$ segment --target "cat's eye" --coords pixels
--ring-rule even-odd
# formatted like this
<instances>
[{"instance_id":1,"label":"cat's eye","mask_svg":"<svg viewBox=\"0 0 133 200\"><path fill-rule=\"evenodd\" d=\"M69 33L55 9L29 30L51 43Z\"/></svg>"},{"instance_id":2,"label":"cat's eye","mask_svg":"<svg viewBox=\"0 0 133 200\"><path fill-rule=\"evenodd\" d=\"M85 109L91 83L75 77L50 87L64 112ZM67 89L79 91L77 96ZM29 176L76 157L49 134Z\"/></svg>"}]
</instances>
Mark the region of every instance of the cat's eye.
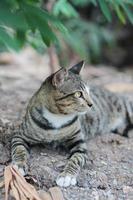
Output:
<instances>
[{"instance_id":1,"label":"cat's eye","mask_svg":"<svg viewBox=\"0 0 133 200\"><path fill-rule=\"evenodd\" d=\"M82 92L78 91L74 93L74 95L76 98L80 98L82 96Z\"/></svg>"}]
</instances>

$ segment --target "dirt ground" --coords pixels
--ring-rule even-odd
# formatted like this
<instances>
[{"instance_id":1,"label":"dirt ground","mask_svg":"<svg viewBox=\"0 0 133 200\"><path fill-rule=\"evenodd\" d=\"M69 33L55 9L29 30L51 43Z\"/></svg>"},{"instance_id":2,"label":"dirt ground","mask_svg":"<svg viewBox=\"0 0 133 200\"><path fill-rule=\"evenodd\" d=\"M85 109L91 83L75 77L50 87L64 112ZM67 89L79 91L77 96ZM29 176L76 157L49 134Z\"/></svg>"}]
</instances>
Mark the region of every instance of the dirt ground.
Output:
<instances>
[{"instance_id":1,"label":"dirt ground","mask_svg":"<svg viewBox=\"0 0 133 200\"><path fill-rule=\"evenodd\" d=\"M88 143L88 159L87 164L79 176L77 187L62 188L65 200L83 200L81 199L90 200L133 200L133 132L130 131L129 138L126 138L108 133L108 134L91 139ZM28 49L17 55L14 54L10 57L9 55L9 61L5 64L0 64L0 137L5 134L5 141L0 141L0 172L2 172L4 166L10 162L10 156L9 145L7 145L7 136L10 135L12 126L16 126L20 123L25 111L28 101L32 95L39 87L42 82L50 72L48 64L49 63L48 56L41 57ZM55 185L55 179L67 161L68 155L64 152L57 151L44 147L35 146L31 149L30 168L30 173L35 176L38 182L38 188L46 190ZM124 93L126 95L133 97L133 70L128 70L120 72L113 68L112 67L108 68L101 66L97 68L90 66L83 71L83 76L98 85L106 85L111 90ZM0 200L2 200L1 196Z\"/></svg>"}]
</instances>

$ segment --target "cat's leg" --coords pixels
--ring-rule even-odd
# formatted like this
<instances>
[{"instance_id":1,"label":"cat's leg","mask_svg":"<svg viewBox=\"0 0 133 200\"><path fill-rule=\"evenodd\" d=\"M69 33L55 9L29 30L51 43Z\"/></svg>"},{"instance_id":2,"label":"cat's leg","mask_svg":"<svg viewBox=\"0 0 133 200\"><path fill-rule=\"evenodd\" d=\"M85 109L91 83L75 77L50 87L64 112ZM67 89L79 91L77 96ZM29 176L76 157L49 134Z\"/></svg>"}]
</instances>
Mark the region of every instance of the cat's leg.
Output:
<instances>
[{"instance_id":1,"label":"cat's leg","mask_svg":"<svg viewBox=\"0 0 133 200\"><path fill-rule=\"evenodd\" d=\"M20 137L16 135L12 138L11 145L11 151L12 163L14 167L16 167L23 176L27 174L28 170L28 164L29 152L29 148L26 142Z\"/></svg>"},{"instance_id":2,"label":"cat's leg","mask_svg":"<svg viewBox=\"0 0 133 200\"><path fill-rule=\"evenodd\" d=\"M58 176L56 181L57 185L64 187L67 187L71 185L76 185L77 181L77 176L82 168L86 162L87 156L87 150L85 142L83 138L82 139L80 134L77 134L77 137L70 140L67 140L70 142L66 143L70 151L71 155L66 166L65 167L62 173Z\"/></svg>"}]
</instances>

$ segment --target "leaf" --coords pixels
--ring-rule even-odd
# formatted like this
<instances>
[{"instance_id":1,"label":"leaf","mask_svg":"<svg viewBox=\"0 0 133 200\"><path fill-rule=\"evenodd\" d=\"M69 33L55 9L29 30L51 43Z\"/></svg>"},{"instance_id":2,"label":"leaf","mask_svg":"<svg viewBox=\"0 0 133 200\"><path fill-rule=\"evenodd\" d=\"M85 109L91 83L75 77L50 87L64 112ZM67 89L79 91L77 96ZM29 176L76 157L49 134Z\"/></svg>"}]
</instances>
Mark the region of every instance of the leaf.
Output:
<instances>
[{"instance_id":1,"label":"leaf","mask_svg":"<svg viewBox=\"0 0 133 200\"><path fill-rule=\"evenodd\" d=\"M85 6L90 4L88 3L93 3L96 7L97 3L96 0L89 0L91 1L87 0L78 0L74 1L76 0L71 0L72 4L78 6L84 7Z\"/></svg>"},{"instance_id":2,"label":"leaf","mask_svg":"<svg viewBox=\"0 0 133 200\"><path fill-rule=\"evenodd\" d=\"M26 182L25 178L21 175L19 171L12 167L10 167L10 169L12 173L15 177L15 178L22 186L26 192L28 196L26 197L32 197L32 199L39 200L41 200L40 197L39 197L37 192L33 186Z\"/></svg>"},{"instance_id":3,"label":"leaf","mask_svg":"<svg viewBox=\"0 0 133 200\"><path fill-rule=\"evenodd\" d=\"M19 42L20 47L22 47L24 45L26 38L26 33L25 32L20 30L16 30L15 38L16 36L16 38Z\"/></svg>"},{"instance_id":4,"label":"leaf","mask_svg":"<svg viewBox=\"0 0 133 200\"><path fill-rule=\"evenodd\" d=\"M14 185L13 178L10 183L10 187L12 188L12 192L14 197L16 200L20 200L19 195L19 193L17 189Z\"/></svg>"},{"instance_id":5,"label":"leaf","mask_svg":"<svg viewBox=\"0 0 133 200\"><path fill-rule=\"evenodd\" d=\"M48 192L46 192L43 190L39 190L38 193L39 193L39 197L43 200L53 200L51 196Z\"/></svg>"},{"instance_id":6,"label":"leaf","mask_svg":"<svg viewBox=\"0 0 133 200\"><path fill-rule=\"evenodd\" d=\"M53 200L64 200L63 194L62 193L59 187L53 187L49 189L49 191L51 195Z\"/></svg>"},{"instance_id":7,"label":"leaf","mask_svg":"<svg viewBox=\"0 0 133 200\"><path fill-rule=\"evenodd\" d=\"M19 43L17 39L16 39L7 32L5 28L1 27L0 28L0 41L2 41L6 47L14 49L17 51L20 49Z\"/></svg>"},{"instance_id":8,"label":"leaf","mask_svg":"<svg viewBox=\"0 0 133 200\"><path fill-rule=\"evenodd\" d=\"M10 170L10 167L9 166L5 168L4 174L4 178L5 182L4 180L5 184L5 200L8 200L8 198L9 186L12 179L12 174Z\"/></svg>"},{"instance_id":9,"label":"leaf","mask_svg":"<svg viewBox=\"0 0 133 200\"><path fill-rule=\"evenodd\" d=\"M64 37L63 36L64 40L68 43L66 44L69 44L70 47L77 52L80 56L84 58L85 57L87 57L87 50L85 45L82 44L84 44L82 40L83 38L81 40L81 34L77 34L76 32L70 32L70 34Z\"/></svg>"},{"instance_id":10,"label":"leaf","mask_svg":"<svg viewBox=\"0 0 133 200\"><path fill-rule=\"evenodd\" d=\"M101 47L100 43L100 39L102 39L98 36L99 35L94 32L93 31L90 35L90 40L89 45L91 46L91 50L92 50L94 55L97 56L100 54Z\"/></svg>"},{"instance_id":11,"label":"leaf","mask_svg":"<svg viewBox=\"0 0 133 200\"><path fill-rule=\"evenodd\" d=\"M72 5L68 2L66 2L66 4L64 8L65 12L66 12L66 16L70 17L74 17L77 18L79 16L77 12Z\"/></svg>"},{"instance_id":12,"label":"leaf","mask_svg":"<svg viewBox=\"0 0 133 200\"><path fill-rule=\"evenodd\" d=\"M16 178L15 180L14 178L13 183L15 187L19 193L20 199L23 200L27 200L25 193L23 191L21 186L19 182L17 182Z\"/></svg>"},{"instance_id":13,"label":"leaf","mask_svg":"<svg viewBox=\"0 0 133 200\"><path fill-rule=\"evenodd\" d=\"M46 22L41 20L42 19L38 19L38 17L31 15L33 14L27 13L29 14L26 14L29 25L31 29L35 32L36 29L38 29L44 42L47 46L49 46L52 40L54 42L56 40L56 36L55 36L50 28ZM37 19L37 23L36 21Z\"/></svg>"},{"instance_id":14,"label":"leaf","mask_svg":"<svg viewBox=\"0 0 133 200\"><path fill-rule=\"evenodd\" d=\"M98 1L101 9L104 15L109 22L111 21L112 17L111 18L111 13L108 7L106 2L104 1L106 0L100 0Z\"/></svg>"},{"instance_id":15,"label":"leaf","mask_svg":"<svg viewBox=\"0 0 133 200\"><path fill-rule=\"evenodd\" d=\"M36 21L34 21L34 20L30 14L29 12L24 12L25 17L27 21L29 28L34 34L35 32L37 27L36 26Z\"/></svg>"},{"instance_id":16,"label":"leaf","mask_svg":"<svg viewBox=\"0 0 133 200\"><path fill-rule=\"evenodd\" d=\"M67 33L67 31L66 27L62 24L60 20L59 20L54 16L48 13L48 12L37 7L35 7L31 5L26 4L22 4L22 9L26 11L28 13L30 12L32 15L37 16L41 19L49 23L51 23L51 25L59 29L61 32L66 33Z\"/></svg>"},{"instance_id":17,"label":"leaf","mask_svg":"<svg viewBox=\"0 0 133 200\"><path fill-rule=\"evenodd\" d=\"M30 28L34 31L37 29L38 29L44 42L47 46L50 46L50 43L53 42L57 41L57 37L56 36L53 32L50 26L46 20L43 14L43 16L42 16L39 11L41 11L32 7L34 6L27 5L23 5L24 12L28 22Z\"/></svg>"},{"instance_id":18,"label":"leaf","mask_svg":"<svg viewBox=\"0 0 133 200\"><path fill-rule=\"evenodd\" d=\"M123 0L119 0L121 1L121 3L133 5L133 0L125 0L127 1Z\"/></svg>"},{"instance_id":19,"label":"leaf","mask_svg":"<svg viewBox=\"0 0 133 200\"><path fill-rule=\"evenodd\" d=\"M6 26L16 29L23 30L27 30L28 27L22 12L18 11L19 12L11 12L9 9L9 8L5 9L0 9L0 24Z\"/></svg>"},{"instance_id":20,"label":"leaf","mask_svg":"<svg viewBox=\"0 0 133 200\"><path fill-rule=\"evenodd\" d=\"M78 14L74 7L66 0L58 0L54 6L53 8L53 12L55 16L59 16L57 15L61 14L68 18L73 17L78 17Z\"/></svg>"},{"instance_id":21,"label":"leaf","mask_svg":"<svg viewBox=\"0 0 133 200\"><path fill-rule=\"evenodd\" d=\"M48 199L51 200L53 199L58 200L64 200L63 195L61 191L58 187L54 187L49 189L49 193L46 193L46 192L42 190L37 192L35 188L30 184L26 182L25 178L21 175L19 171L12 166L9 166L5 167L4 175L5 183L5 194L6 192L5 200L8 200L8 196L11 190L13 195L13 199L18 200L28 200L26 199L33 200L33 199L36 200Z\"/></svg>"},{"instance_id":22,"label":"leaf","mask_svg":"<svg viewBox=\"0 0 133 200\"><path fill-rule=\"evenodd\" d=\"M130 9L128 5L124 4L120 5L124 8L123 9L128 17L131 23L133 24L133 13Z\"/></svg>"},{"instance_id":23,"label":"leaf","mask_svg":"<svg viewBox=\"0 0 133 200\"><path fill-rule=\"evenodd\" d=\"M4 185L4 181L1 181L0 183L0 187L1 189Z\"/></svg>"},{"instance_id":24,"label":"leaf","mask_svg":"<svg viewBox=\"0 0 133 200\"><path fill-rule=\"evenodd\" d=\"M97 6L97 1L95 0L91 0L92 3L96 6Z\"/></svg>"},{"instance_id":25,"label":"leaf","mask_svg":"<svg viewBox=\"0 0 133 200\"><path fill-rule=\"evenodd\" d=\"M118 17L123 24L127 23L126 22L126 20L124 14L121 9L120 6L119 6L115 4L115 9Z\"/></svg>"},{"instance_id":26,"label":"leaf","mask_svg":"<svg viewBox=\"0 0 133 200\"><path fill-rule=\"evenodd\" d=\"M28 0L26 1L33 4L34 3L38 3L40 1L38 0Z\"/></svg>"},{"instance_id":27,"label":"leaf","mask_svg":"<svg viewBox=\"0 0 133 200\"><path fill-rule=\"evenodd\" d=\"M36 25L36 23L34 24L35 26L39 31L42 38L44 42L47 46L51 46L50 45L51 42L55 42L57 39L55 35L52 31L48 24L47 25L46 21L43 20L38 18L39 17L35 17L38 19L38 23ZM32 16L30 17L29 15L29 19L30 18L32 22L34 23L32 20L34 20Z\"/></svg>"}]
</instances>

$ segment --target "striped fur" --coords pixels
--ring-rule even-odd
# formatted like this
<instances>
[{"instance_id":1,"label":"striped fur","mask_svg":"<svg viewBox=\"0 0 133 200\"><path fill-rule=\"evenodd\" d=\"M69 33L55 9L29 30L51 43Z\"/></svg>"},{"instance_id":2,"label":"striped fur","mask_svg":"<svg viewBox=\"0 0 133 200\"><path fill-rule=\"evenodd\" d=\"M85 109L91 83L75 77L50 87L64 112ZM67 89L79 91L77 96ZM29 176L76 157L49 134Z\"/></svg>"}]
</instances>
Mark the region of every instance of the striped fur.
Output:
<instances>
[{"instance_id":1,"label":"striped fur","mask_svg":"<svg viewBox=\"0 0 133 200\"><path fill-rule=\"evenodd\" d=\"M133 103L126 98L97 87L87 84L80 79L79 73L83 64L82 62L68 70L62 69L57 72L46 79L38 91L34 95L29 102L25 116L18 130L14 135L12 139L12 160L13 164L18 166L22 174L26 174L28 169L27 164L28 162L30 145L42 143L46 143L50 144L54 142L58 145L64 146L70 153L70 158L62 173L58 176L56 181L58 185L66 187L70 185L75 185L77 176L80 170L85 164L87 157L86 139L98 134L112 132L127 136L128 129L133 128Z\"/></svg>"}]
</instances>

